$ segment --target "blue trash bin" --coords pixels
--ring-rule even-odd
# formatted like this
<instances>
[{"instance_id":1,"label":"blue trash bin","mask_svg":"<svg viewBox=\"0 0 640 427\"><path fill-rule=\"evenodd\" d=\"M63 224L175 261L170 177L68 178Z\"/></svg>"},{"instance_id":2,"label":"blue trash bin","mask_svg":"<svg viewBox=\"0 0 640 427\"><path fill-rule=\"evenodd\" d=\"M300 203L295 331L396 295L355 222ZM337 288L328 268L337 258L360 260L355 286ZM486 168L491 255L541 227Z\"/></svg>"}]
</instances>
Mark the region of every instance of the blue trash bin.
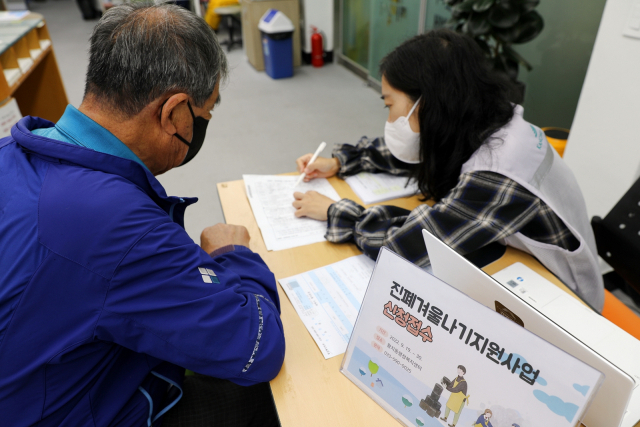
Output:
<instances>
[{"instance_id":1,"label":"blue trash bin","mask_svg":"<svg viewBox=\"0 0 640 427\"><path fill-rule=\"evenodd\" d=\"M258 27L261 33L261 37L265 67L266 73L274 79L293 77L293 47L292 38L294 27L291 21L281 12L275 9L270 9L262 16Z\"/></svg>"}]
</instances>

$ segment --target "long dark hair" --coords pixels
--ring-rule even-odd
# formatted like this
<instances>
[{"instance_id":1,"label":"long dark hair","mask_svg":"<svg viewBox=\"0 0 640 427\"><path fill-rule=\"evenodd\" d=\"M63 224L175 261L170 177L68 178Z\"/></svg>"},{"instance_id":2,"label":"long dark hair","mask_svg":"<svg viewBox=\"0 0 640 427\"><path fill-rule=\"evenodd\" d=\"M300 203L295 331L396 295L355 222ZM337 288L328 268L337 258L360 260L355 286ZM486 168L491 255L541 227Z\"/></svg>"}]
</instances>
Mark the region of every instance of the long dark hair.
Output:
<instances>
[{"instance_id":1,"label":"long dark hair","mask_svg":"<svg viewBox=\"0 0 640 427\"><path fill-rule=\"evenodd\" d=\"M415 103L420 97L418 116L420 125L420 149L421 163L411 171L423 196L440 201L457 183L462 166L487 138L510 121L513 115L513 106L510 101L519 102L517 91L507 78L492 70L482 52L472 38L449 30L439 29L412 38L402 44L384 58L380 66L381 73L392 87L404 93Z\"/></svg>"}]
</instances>

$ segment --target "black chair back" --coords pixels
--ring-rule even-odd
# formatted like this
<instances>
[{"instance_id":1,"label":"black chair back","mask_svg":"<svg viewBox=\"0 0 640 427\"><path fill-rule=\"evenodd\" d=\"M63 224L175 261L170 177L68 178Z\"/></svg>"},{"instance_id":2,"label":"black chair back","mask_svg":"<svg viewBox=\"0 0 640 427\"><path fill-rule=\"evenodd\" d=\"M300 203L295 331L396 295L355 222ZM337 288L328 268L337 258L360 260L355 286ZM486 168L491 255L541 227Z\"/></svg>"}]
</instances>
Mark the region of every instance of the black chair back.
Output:
<instances>
[{"instance_id":1,"label":"black chair back","mask_svg":"<svg viewBox=\"0 0 640 427\"><path fill-rule=\"evenodd\" d=\"M638 179L604 219L597 216L593 217L591 224L594 231L598 253L636 292L640 292L640 179Z\"/></svg>"}]
</instances>

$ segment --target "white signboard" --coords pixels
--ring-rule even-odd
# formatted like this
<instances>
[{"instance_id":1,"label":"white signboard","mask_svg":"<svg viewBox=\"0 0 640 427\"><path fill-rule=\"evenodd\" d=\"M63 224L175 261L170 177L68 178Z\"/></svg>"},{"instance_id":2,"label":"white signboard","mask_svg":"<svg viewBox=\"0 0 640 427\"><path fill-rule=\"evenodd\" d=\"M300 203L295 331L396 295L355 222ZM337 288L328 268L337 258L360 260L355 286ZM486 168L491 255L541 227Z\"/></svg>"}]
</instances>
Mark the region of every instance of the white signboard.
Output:
<instances>
[{"instance_id":1,"label":"white signboard","mask_svg":"<svg viewBox=\"0 0 640 427\"><path fill-rule=\"evenodd\" d=\"M598 371L475 301L383 247L380 253L344 358L341 371L393 416L407 426L430 426L439 427L448 425L494 427L573 427L579 421L602 382L603 375Z\"/></svg>"}]
</instances>

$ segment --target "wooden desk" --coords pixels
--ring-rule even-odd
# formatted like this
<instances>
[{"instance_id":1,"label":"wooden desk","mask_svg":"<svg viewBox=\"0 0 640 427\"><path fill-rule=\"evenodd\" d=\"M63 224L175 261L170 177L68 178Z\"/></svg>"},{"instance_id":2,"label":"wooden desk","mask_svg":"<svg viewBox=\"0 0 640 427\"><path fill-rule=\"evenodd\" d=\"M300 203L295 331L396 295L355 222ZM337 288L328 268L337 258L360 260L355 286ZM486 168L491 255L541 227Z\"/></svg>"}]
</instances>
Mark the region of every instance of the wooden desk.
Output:
<instances>
[{"instance_id":1,"label":"wooden desk","mask_svg":"<svg viewBox=\"0 0 640 427\"><path fill-rule=\"evenodd\" d=\"M314 426L320 427L387 426L399 425L392 417L339 372L342 355L325 360L283 290L278 286L287 349L284 364L279 374L270 384L281 422L283 427ZM325 241L306 246L279 251L267 251L245 193L243 180L216 184L226 221L230 224L245 225L252 237L250 248L260 254L278 279L287 277L324 266L361 253L354 244L333 244ZM522 262L572 295L570 291L532 257L509 247L504 256L484 269L488 274L492 274L518 261ZM345 197L361 203L346 182L334 177L329 180L341 197ZM385 202L411 210L421 203L416 196Z\"/></svg>"}]
</instances>

